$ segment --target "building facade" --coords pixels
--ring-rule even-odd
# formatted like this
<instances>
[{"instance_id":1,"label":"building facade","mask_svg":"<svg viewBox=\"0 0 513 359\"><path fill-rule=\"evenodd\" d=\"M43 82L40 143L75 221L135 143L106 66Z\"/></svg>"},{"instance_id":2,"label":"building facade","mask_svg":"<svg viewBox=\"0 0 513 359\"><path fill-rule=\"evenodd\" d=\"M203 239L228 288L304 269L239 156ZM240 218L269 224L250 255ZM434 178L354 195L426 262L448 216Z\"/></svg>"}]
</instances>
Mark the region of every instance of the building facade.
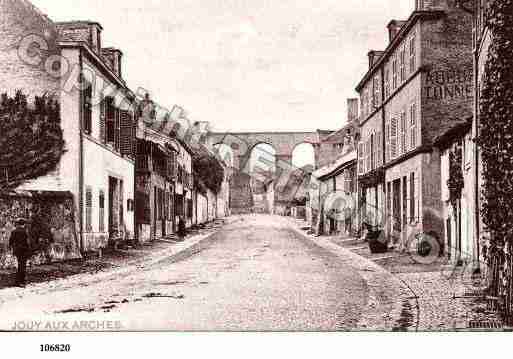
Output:
<instances>
[{"instance_id":1,"label":"building facade","mask_svg":"<svg viewBox=\"0 0 513 359\"><path fill-rule=\"evenodd\" d=\"M25 0L10 0L2 3L2 37L12 51L2 52L1 57L2 90L10 92L18 88L30 96L51 94L59 101L61 112L61 123L66 150L55 172L27 182L20 186L19 190L65 191L72 193L77 210L77 231L80 241L80 250L84 252L104 247L111 241L130 240L134 237L134 134L135 128L133 104L135 99L122 76L122 52L116 49L102 47L102 27L98 23L87 21L55 23ZM38 46L43 50L40 57L30 58L30 50L26 54L29 58L24 58L22 51L30 46Z\"/></svg>"},{"instance_id":2,"label":"building facade","mask_svg":"<svg viewBox=\"0 0 513 359\"><path fill-rule=\"evenodd\" d=\"M307 220L317 234L337 234L350 235L356 232L358 220L356 213L357 185L357 153L355 144L358 137L358 99L348 99L348 105L347 124L339 130L332 133L324 138L319 145L324 148L324 154L330 146L334 154L329 159L324 161L325 165L314 171L310 177L306 213Z\"/></svg>"},{"instance_id":3,"label":"building facade","mask_svg":"<svg viewBox=\"0 0 513 359\"><path fill-rule=\"evenodd\" d=\"M441 171L440 155L432 143L435 138L458 122L464 121L471 115L473 94L472 83L472 16L458 6L456 1L441 0L437 1L416 1L416 8L407 21L392 20L388 25L389 43L384 51L369 51L369 70L356 88L361 97L360 140L358 147L358 162L360 201L364 211L363 218L371 224L383 228L394 243L403 246L418 233L428 233L441 241L444 236L444 221L440 199L441 193L440 181Z\"/></svg>"}]
</instances>

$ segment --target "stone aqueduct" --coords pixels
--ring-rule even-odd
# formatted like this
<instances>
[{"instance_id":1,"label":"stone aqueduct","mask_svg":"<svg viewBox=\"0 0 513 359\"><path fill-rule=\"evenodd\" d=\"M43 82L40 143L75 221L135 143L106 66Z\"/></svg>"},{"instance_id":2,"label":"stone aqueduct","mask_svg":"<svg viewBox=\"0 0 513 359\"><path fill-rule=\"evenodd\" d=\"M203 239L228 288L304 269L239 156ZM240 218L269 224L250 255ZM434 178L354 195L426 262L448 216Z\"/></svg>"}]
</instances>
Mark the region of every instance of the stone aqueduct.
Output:
<instances>
[{"instance_id":1,"label":"stone aqueduct","mask_svg":"<svg viewBox=\"0 0 513 359\"><path fill-rule=\"evenodd\" d=\"M207 140L209 145L214 146L224 144L231 148L233 153L232 166L233 170L230 186L231 193L230 206L234 214L249 211L254 205L251 187L252 175L246 166L250 159L253 149L260 144L266 144L272 146L275 150L277 172L281 173L275 183L274 208L281 213L297 193L297 188L290 189L291 177L287 174L292 174L298 169L293 167L292 160L294 149L302 143L312 144L314 151L315 164L318 164L321 154L319 145L321 138L332 133L332 131L319 131L313 132L241 132L219 133L209 133ZM300 188L302 179L294 186ZM283 190L287 187L291 190Z\"/></svg>"},{"instance_id":2,"label":"stone aqueduct","mask_svg":"<svg viewBox=\"0 0 513 359\"><path fill-rule=\"evenodd\" d=\"M234 155L233 164L234 168L242 170L243 165L249 160L252 150L260 144L267 144L273 147L276 152L276 161L283 161L287 163L291 163L294 149L299 145L305 143L314 145L315 161L318 164L318 147L316 146L320 141L323 132L231 132L229 133L210 133L208 136L208 143L213 146L224 144L228 146L232 149Z\"/></svg>"}]
</instances>

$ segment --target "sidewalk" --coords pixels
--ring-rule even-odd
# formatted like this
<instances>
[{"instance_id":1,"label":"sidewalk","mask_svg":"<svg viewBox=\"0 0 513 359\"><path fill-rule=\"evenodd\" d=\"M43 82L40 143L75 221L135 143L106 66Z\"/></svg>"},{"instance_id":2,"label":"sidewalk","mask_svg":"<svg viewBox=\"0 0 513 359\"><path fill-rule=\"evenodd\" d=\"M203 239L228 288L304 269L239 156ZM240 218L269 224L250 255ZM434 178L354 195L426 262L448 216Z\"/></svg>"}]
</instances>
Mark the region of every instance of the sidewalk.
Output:
<instances>
[{"instance_id":1,"label":"sidewalk","mask_svg":"<svg viewBox=\"0 0 513 359\"><path fill-rule=\"evenodd\" d=\"M503 330L500 318L496 313L488 310L486 302L475 289L466 284L468 277L463 268L451 265L445 258L441 258L430 264L416 263L410 254L394 251L382 254L371 254L367 243L354 238L345 238L338 236L327 236L317 237L306 234L308 225L305 221L289 218L291 224L304 234L315 241L326 240L361 257L373 262L388 272L407 286L413 295L408 298L402 300L401 327L395 330L444 331L475 330Z\"/></svg>"},{"instance_id":2,"label":"sidewalk","mask_svg":"<svg viewBox=\"0 0 513 359\"><path fill-rule=\"evenodd\" d=\"M86 285L103 280L111 276L130 272L134 270L142 269L164 260L175 261L194 254L202 244L222 227L233 222L238 219L229 217L206 224L202 229L190 230L183 243L167 239L161 239L144 244L139 247L125 250L112 250L104 253L101 258L89 258L29 267L27 271L27 288L21 288L13 287L15 276L14 270L0 270L0 290L2 294L0 301L4 300L6 294L27 290L34 291L49 290L67 285L72 282L81 285Z\"/></svg>"}]
</instances>

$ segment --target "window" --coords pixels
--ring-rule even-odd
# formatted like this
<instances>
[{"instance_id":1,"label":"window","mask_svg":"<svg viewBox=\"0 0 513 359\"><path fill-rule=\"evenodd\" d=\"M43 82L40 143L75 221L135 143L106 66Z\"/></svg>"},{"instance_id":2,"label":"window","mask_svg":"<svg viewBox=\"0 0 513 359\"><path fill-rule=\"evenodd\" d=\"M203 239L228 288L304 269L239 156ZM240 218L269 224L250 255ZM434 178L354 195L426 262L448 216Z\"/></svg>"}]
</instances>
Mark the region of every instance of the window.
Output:
<instances>
[{"instance_id":1,"label":"window","mask_svg":"<svg viewBox=\"0 0 513 359\"><path fill-rule=\"evenodd\" d=\"M364 168L364 145L361 141L358 145L358 159L359 157L358 166L358 170L359 174L361 174L365 173Z\"/></svg>"},{"instance_id":2,"label":"window","mask_svg":"<svg viewBox=\"0 0 513 359\"><path fill-rule=\"evenodd\" d=\"M83 131L87 134L91 134L92 130L92 86L90 82L82 77L82 85L83 87L81 91L82 100L83 122Z\"/></svg>"},{"instance_id":3,"label":"window","mask_svg":"<svg viewBox=\"0 0 513 359\"><path fill-rule=\"evenodd\" d=\"M417 146L417 118L416 109L416 105L415 103L411 105L410 110L410 149L415 149Z\"/></svg>"},{"instance_id":4,"label":"window","mask_svg":"<svg viewBox=\"0 0 513 359\"><path fill-rule=\"evenodd\" d=\"M114 144L116 136L115 131L116 133L116 123L117 111L114 105L114 98L110 97L105 97L106 109L106 142Z\"/></svg>"},{"instance_id":5,"label":"window","mask_svg":"<svg viewBox=\"0 0 513 359\"><path fill-rule=\"evenodd\" d=\"M372 147L371 138L369 138L366 143L366 172L370 172L372 169L372 162L371 164L372 157L371 150L372 152Z\"/></svg>"},{"instance_id":6,"label":"window","mask_svg":"<svg viewBox=\"0 0 513 359\"><path fill-rule=\"evenodd\" d=\"M375 136L376 135L372 134L370 140L370 158L371 156L370 163L370 169L372 170L376 168L376 159L375 148L376 150L375 141Z\"/></svg>"},{"instance_id":7,"label":"window","mask_svg":"<svg viewBox=\"0 0 513 359\"><path fill-rule=\"evenodd\" d=\"M374 80L373 81L373 105L372 103L373 110L377 109L381 102L380 97L381 90L380 89L380 80L379 76L375 76Z\"/></svg>"},{"instance_id":8,"label":"window","mask_svg":"<svg viewBox=\"0 0 513 359\"><path fill-rule=\"evenodd\" d=\"M404 46L400 51L400 82L403 83L406 79L406 50Z\"/></svg>"},{"instance_id":9,"label":"window","mask_svg":"<svg viewBox=\"0 0 513 359\"><path fill-rule=\"evenodd\" d=\"M416 212L416 208L415 188L415 174L413 171L410 175L410 222L414 221L415 220Z\"/></svg>"},{"instance_id":10,"label":"window","mask_svg":"<svg viewBox=\"0 0 513 359\"><path fill-rule=\"evenodd\" d=\"M390 95L390 70L387 68L385 71L385 98L387 99Z\"/></svg>"},{"instance_id":11,"label":"window","mask_svg":"<svg viewBox=\"0 0 513 359\"><path fill-rule=\"evenodd\" d=\"M392 69L393 75L392 73L393 78L392 81L393 81L392 85L392 89L395 90L397 88L398 84L398 75L397 70L398 72L397 65L397 58L395 55L392 61Z\"/></svg>"},{"instance_id":12,"label":"window","mask_svg":"<svg viewBox=\"0 0 513 359\"><path fill-rule=\"evenodd\" d=\"M397 119L394 117L392 117L390 127L390 159L395 159L397 155L397 142L398 128Z\"/></svg>"},{"instance_id":13,"label":"window","mask_svg":"<svg viewBox=\"0 0 513 359\"><path fill-rule=\"evenodd\" d=\"M401 135L400 144L400 155L401 155L407 152L407 129L406 112L402 111L400 118L400 131Z\"/></svg>"},{"instance_id":14,"label":"window","mask_svg":"<svg viewBox=\"0 0 513 359\"><path fill-rule=\"evenodd\" d=\"M410 73L414 73L416 69L416 41L415 34L413 34L411 39L410 40L410 46L409 61Z\"/></svg>"},{"instance_id":15,"label":"window","mask_svg":"<svg viewBox=\"0 0 513 359\"><path fill-rule=\"evenodd\" d=\"M99 195L99 232L105 232L105 194L103 190L100 190Z\"/></svg>"},{"instance_id":16,"label":"window","mask_svg":"<svg viewBox=\"0 0 513 359\"><path fill-rule=\"evenodd\" d=\"M385 160L387 163L390 159L390 118L386 121L385 126Z\"/></svg>"},{"instance_id":17,"label":"window","mask_svg":"<svg viewBox=\"0 0 513 359\"><path fill-rule=\"evenodd\" d=\"M376 139L376 146L375 144L376 150L376 166L378 167L382 165L382 134L381 132L377 132L375 139Z\"/></svg>"},{"instance_id":18,"label":"window","mask_svg":"<svg viewBox=\"0 0 513 359\"><path fill-rule=\"evenodd\" d=\"M86 187L85 200L85 231L88 232L92 232L92 205L93 207L92 191L91 187Z\"/></svg>"}]
</instances>

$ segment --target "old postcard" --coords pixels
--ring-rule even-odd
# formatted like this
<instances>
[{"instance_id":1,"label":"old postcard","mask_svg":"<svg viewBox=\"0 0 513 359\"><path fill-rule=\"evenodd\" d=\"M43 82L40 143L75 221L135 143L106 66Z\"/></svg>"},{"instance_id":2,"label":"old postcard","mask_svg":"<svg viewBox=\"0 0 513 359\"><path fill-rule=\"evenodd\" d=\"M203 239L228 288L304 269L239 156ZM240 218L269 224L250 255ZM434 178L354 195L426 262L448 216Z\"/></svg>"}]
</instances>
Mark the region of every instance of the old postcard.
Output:
<instances>
[{"instance_id":1,"label":"old postcard","mask_svg":"<svg viewBox=\"0 0 513 359\"><path fill-rule=\"evenodd\" d=\"M488 332L509 331L513 320L513 0L283 0L220 0L104 1L0 0L0 331L11 332ZM70 352L69 343L41 343L40 352Z\"/></svg>"}]
</instances>

